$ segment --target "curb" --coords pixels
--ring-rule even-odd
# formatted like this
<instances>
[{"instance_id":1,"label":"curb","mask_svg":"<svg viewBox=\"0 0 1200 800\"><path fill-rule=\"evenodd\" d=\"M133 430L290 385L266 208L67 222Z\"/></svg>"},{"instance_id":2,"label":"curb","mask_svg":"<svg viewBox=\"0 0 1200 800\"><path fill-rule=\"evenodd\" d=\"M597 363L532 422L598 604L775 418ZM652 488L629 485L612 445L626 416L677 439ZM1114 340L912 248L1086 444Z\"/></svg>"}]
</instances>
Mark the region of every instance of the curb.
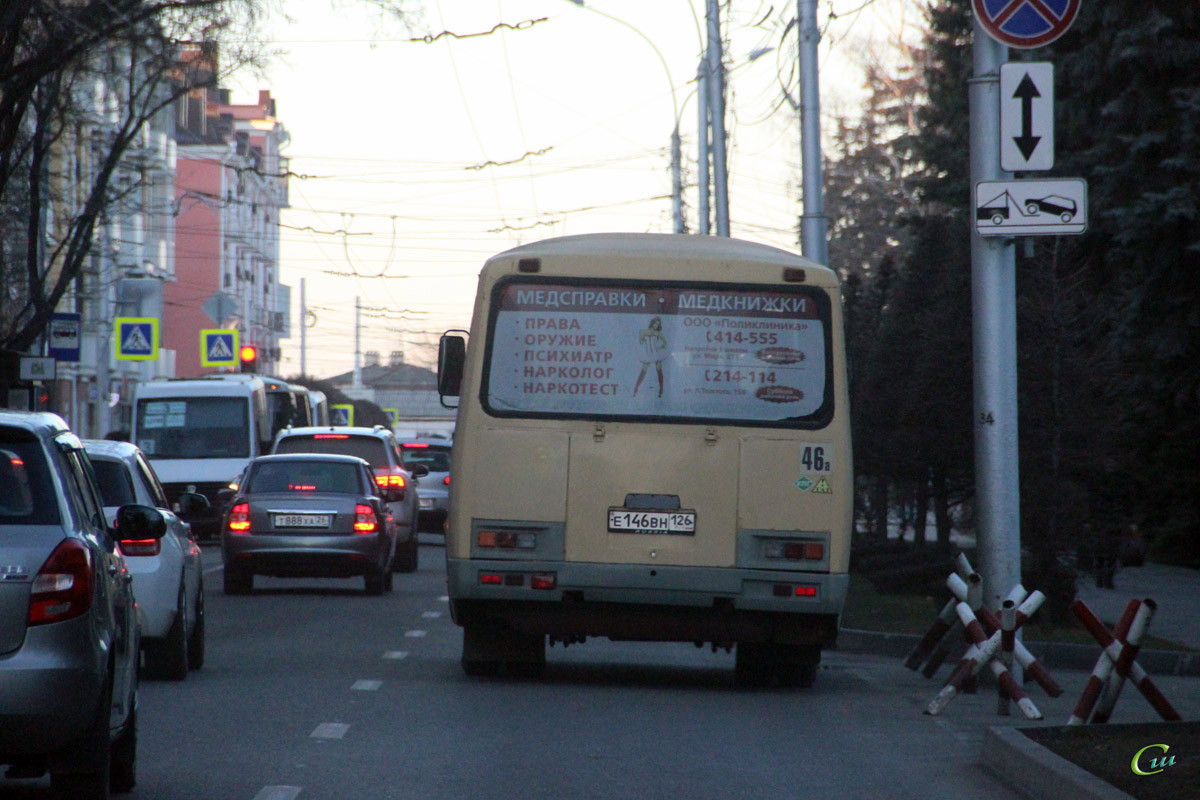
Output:
<instances>
[{"instance_id":1,"label":"curb","mask_svg":"<svg viewBox=\"0 0 1200 800\"><path fill-rule=\"evenodd\" d=\"M904 658L915 646L921 637L909 634L898 634L850 629L840 629L836 649L846 652L866 653ZM1026 646L1035 657L1048 668L1056 668L1086 671L1092 670L1101 653L1099 646L1027 641ZM1200 677L1200 653L1142 649L1138 652L1137 661L1151 675Z\"/></svg>"},{"instance_id":2,"label":"curb","mask_svg":"<svg viewBox=\"0 0 1200 800\"><path fill-rule=\"evenodd\" d=\"M982 752L983 763L1008 782L1030 796L1043 798L1064 797L1074 800L1134 800L1133 797L1030 739L1017 728L992 726L985 731Z\"/></svg>"}]
</instances>

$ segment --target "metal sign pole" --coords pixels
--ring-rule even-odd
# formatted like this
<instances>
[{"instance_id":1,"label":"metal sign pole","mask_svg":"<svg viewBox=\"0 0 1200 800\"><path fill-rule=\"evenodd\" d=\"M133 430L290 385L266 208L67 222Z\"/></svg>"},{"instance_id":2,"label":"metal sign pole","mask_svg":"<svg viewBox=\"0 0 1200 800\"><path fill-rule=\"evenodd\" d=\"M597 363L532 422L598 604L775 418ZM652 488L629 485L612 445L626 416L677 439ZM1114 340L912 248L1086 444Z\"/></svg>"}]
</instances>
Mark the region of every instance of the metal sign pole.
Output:
<instances>
[{"instance_id":1,"label":"metal sign pole","mask_svg":"<svg viewBox=\"0 0 1200 800\"><path fill-rule=\"evenodd\" d=\"M1008 592L1021 581L1020 560L1015 252L1012 238L980 236L973 226L971 238L974 369L974 406L977 537L985 604L999 610ZM999 139L999 68L1007 59L1007 48L988 36L976 16L974 23L973 59L974 77L970 85L970 168L972 185L1012 177L1001 170Z\"/></svg>"}]
</instances>

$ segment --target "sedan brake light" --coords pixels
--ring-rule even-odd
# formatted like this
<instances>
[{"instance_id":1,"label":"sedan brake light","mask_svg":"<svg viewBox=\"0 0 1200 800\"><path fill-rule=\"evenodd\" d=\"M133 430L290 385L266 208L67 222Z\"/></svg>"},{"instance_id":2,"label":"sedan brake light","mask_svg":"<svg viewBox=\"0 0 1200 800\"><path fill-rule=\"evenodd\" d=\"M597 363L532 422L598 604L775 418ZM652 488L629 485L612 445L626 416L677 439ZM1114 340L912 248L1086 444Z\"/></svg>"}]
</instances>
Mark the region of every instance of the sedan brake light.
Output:
<instances>
[{"instance_id":1,"label":"sedan brake light","mask_svg":"<svg viewBox=\"0 0 1200 800\"><path fill-rule=\"evenodd\" d=\"M355 511L355 517L354 528L356 533L361 534L369 534L375 532L378 527L378 521L374 510L371 506L364 504L357 504Z\"/></svg>"},{"instance_id":2,"label":"sedan brake light","mask_svg":"<svg viewBox=\"0 0 1200 800\"><path fill-rule=\"evenodd\" d=\"M67 539L57 546L40 570L32 584L27 625L32 626L63 621L77 617L87 612L91 607L94 584L91 550L83 543L74 539Z\"/></svg>"},{"instance_id":3,"label":"sedan brake light","mask_svg":"<svg viewBox=\"0 0 1200 800\"><path fill-rule=\"evenodd\" d=\"M249 505L246 503L241 503L232 507L229 517L228 524L228 529L235 533L244 533L248 532L251 526L249 514Z\"/></svg>"},{"instance_id":4,"label":"sedan brake light","mask_svg":"<svg viewBox=\"0 0 1200 800\"><path fill-rule=\"evenodd\" d=\"M143 540L129 539L119 540L119 546L121 553L125 556L156 556L160 554L161 550L161 540L157 539L147 539Z\"/></svg>"}]
</instances>

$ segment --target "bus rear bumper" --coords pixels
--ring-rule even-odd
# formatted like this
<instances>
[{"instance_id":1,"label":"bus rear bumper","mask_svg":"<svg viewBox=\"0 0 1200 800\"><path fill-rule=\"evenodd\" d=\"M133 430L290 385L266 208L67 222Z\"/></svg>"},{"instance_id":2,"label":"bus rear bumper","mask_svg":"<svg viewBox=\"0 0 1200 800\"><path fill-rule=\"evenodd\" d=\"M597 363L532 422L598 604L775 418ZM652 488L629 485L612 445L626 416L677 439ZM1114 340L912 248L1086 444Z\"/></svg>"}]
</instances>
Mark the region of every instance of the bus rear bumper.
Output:
<instances>
[{"instance_id":1,"label":"bus rear bumper","mask_svg":"<svg viewBox=\"0 0 1200 800\"><path fill-rule=\"evenodd\" d=\"M836 642L837 620L846 599L848 575L806 572L589 563L449 559L448 566L451 606L455 621L461 625L500 623L519 631L567 640L583 636L602 636L617 640L750 642L831 646ZM540 585L546 585L546 576L553 576L553 588L533 588L533 576L541 576Z\"/></svg>"}]
</instances>

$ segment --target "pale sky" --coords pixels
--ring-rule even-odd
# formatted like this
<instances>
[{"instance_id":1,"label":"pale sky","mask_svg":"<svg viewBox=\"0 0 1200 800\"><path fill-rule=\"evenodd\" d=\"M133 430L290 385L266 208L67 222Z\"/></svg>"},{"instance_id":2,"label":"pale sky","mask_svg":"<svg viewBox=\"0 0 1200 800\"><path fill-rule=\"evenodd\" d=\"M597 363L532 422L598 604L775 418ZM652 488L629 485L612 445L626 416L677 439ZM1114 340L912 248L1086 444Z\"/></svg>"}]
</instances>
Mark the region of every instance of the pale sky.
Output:
<instances>
[{"instance_id":1,"label":"pale sky","mask_svg":"<svg viewBox=\"0 0 1200 800\"><path fill-rule=\"evenodd\" d=\"M517 245L553 236L609 231L672 232L669 138L679 108L689 228L696 228L696 75L704 25L704 0L589 0L585 9L568 0L425 0L419 30L407 31L352 0L288 0L284 6L292 20L272 23L273 45L287 52L263 79L247 75L230 82L235 103L253 102L259 89L269 89L292 140L285 149L293 173L309 177L290 180L290 208L282 213L281 280L293 288L292 339L284 341L281 375L300 372L299 302L302 278L315 323L307 329L306 365L310 375L327 377L353 369L356 297L362 303L361 350L404 351L407 363L433 364L438 333L469 325L477 273L487 257ZM799 124L782 93L781 80L796 94L795 29L782 39L786 19L795 15L795 0L775 4L737 0L725 22L727 35L730 214L732 235L798 251ZM827 131L834 114L855 115L862 79L852 59L864 38L886 38L902 0L834 0L835 19L829 23L830 2L822 0L817 13L822 36L821 107ZM776 49L752 61L749 54L768 46Z\"/></svg>"}]
</instances>

